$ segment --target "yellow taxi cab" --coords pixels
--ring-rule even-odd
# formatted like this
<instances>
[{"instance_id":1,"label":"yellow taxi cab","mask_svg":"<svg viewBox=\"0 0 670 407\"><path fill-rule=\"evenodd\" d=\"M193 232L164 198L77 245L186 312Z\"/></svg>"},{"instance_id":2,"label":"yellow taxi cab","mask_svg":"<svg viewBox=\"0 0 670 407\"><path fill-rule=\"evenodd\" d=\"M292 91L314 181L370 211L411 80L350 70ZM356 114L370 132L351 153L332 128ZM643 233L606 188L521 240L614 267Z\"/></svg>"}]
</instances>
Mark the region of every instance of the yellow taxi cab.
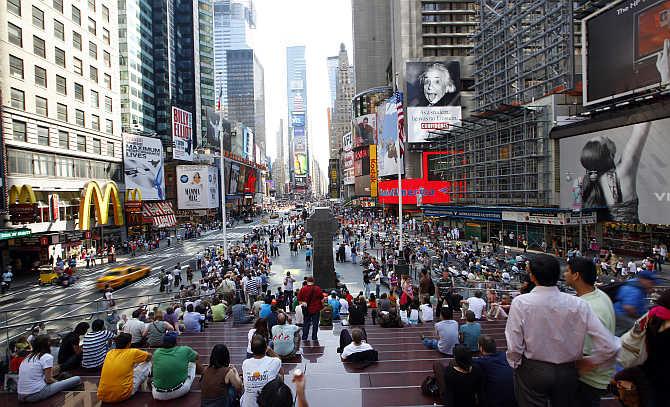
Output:
<instances>
[{"instance_id":1,"label":"yellow taxi cab","mask_svg":"<svg viewBox=\"0 0 670 407\"><path fill-rule=\"evenodd\" d=\"M113 268L97 279L96 288L99 290L104 290L107 284L114 289L133 282L150 275L151 269L149 266L125 266Z\"/></svg>"}]
</instances>

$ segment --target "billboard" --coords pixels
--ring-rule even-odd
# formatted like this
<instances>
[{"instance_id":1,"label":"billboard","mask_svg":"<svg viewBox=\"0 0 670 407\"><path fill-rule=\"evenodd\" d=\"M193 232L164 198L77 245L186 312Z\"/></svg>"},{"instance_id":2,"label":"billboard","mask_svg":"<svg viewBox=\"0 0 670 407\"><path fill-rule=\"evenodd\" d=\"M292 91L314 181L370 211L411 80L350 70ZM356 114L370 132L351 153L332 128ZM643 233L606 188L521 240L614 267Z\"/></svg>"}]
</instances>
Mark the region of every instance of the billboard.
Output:
<instances>
[{"instance_id":1,"label":"billboard","mask_svg":"<svg viewBox=\"0 0 670 407\"><path fill-rule=\"evenodd\" d=\"M229 176L229 183L228 194L233 195L238 194L238 183L240 171L240 165L235 163L231 163L231 166Z\"/></svg>"},{"instance_id":2,"label":"billboard","mask_svg":"<svg viewBox=\"0 0 670 407\"><path fill-rule=\"evenodd\" d=\"M192 113L176 107L172 107L172 119L173 149L173 158L178 160L191 161L193 160L194 147L193 126Z\"/></svg>"},{"instance_id":3,"label":"billboard","mask_svg":"<svg viewBox=\"0 0 670 407\"><path fill-rule=\"evenodd\" d=\"M370 152L369 163L370 185L370 197L377 197L378 191L378 179L377 156L377 149L376 151L377 146L373 144L369 148Z\"/></svg>"},{"instance_id":4,"label":"billboard","mask_svg":"<svg viewBox=\"0 0 670 407\"><path fill-rule=\"evenodd\" d=\"M455 125L459 125L461 120L460 91L460 65L458 61L450 61L448 62L407 62L406 67L408 143L417 143L427 141L430 131L439 130L446 130Z\"/></svg>"},{"instance_id":5,"label":"billboard","mask_svg":"<svg viewBox=\"0 0 670 407\"><path fill-rule=\"evenodd\" d=\"M365 175L367 176L356 177L354 185L354 194L357 196L370 196L370 179L369 175Z\"/></svg>"},{"instance_id":6,"label":"billboard","mask_svg":"<svg viewBox=\"0 0 670 407\"><path fill-rule=\"evenodd\" d=\"M370 167L370 160L369 147L364 148L359 150L354 151L354 175L356 177L369 175Z\"/></svg>"},{"instance_id":7,"label":"billboard","mask_svg":"<svg viewBox=\"0 0 670 407\"><path fill-rule=\"evenodd\" d=\"M354 119L354 132L353 130L354 137L353 144L354 148L366 146L376 143L377 139L376 128L376 114L368 114L366 115L360 116Z\"/></svg>"},{"instance_id":8,"label":"billboard","mask_svg":"<svg viewBox=\"0 0 670 407\"><path fill-rule=\"evenodd\" d=\"M346 133L343 137L342 147L345 152L351 151L353 147L353 138L352 133Z\"/></svg>"},{"instance_id":9,"label":"billboard","mask_svg":"<svg viewBox=\"0 0 670 407\"><path fill-rule=\"evenodd\" d=\"M291 116L291 127L305 127L305 114L303 113L292 113Z\"/></svg>"},{"instance_id":10,"label":"billboard","mask_svg":"<svg viewBox=\"0 0 670 407\"><path fill-rule=\"evenodd\" d=\"M231 123L224 118L224 111L217 111L213 108L207 106L206 110L207 124L207 131L204 137L200 140L198 142L197 148L208 148L217 151L220 149L220 141L222 136L224 144L223 147L225 151L231 151Z\"/></svg>"},{"instance_id":11,"label":"billboard","mask_svg":"<svg viewBox=\"0 0 670 407\"><path fill-rule=\"evenodd\" d=\"M392 99L389 99L380 105L377 111L377 170L380 177L393 175L397 175L399 169L401 174L404 173L404 158L400 156L398 149L398 115L396 105Z\"/></svg>"},{"instance_id":12,"label":"billboard","mask_svg":"<svg viewBox=\"0 0 670 407\"><path fill-rule=\"evenodd\" d=\"M293 141L294 145L293 150L294 152L305 153L307 152L306 137L303 135L295 135L294 133Z\"/></svg>"},{"instance_id":13,"label":"billboard","mask_svg":"<svg viewBox=\"0 0 670 407\"><path fill-rule=\"evenodd\" d=\"M402 179L402 186L403 205L408 204L413 205L417 205L417 197L420 196L421 204L446 204L451 202L452 187L452 183L448 181L430 181L420 178L415 179ZM378 181L378 199L380 203L389 204L398 204L398 180Z\"/></svg>"},{"instance_id":14,"label":"billboard","mask_svg":"<svg viewBox=\"0 0 670 407\"><path fill-rule=\"evenodd\" d=\"M177 200L179 209L200 209L215 208L219 206L218 172L215 167L203 165L182 165L176 167L177 185Z\"/></svg>"},{"instance_id":15,"label":"billboard","mask_svg":"<svg viewBox=\"0 0 670 407\"><path fill-rule=\"evenodd\" d=\"M670 65L668 61L670 46L666 41L670 36L670 0L657 0L635 1L623 0L615 2L586 18L582 22L583 42L586 46L586 50L583 54L583 73L584 81L583 104L588 105L614 99L667 83L670 79Z\"/></svg>"},{"instance_id":16,"label":"billboard","mask_svg":"<svg viewBox=\"0 0 670 407\"><path fill-rule=\"evenodd\" d=\"M600 219L632 224L636 223L667 224L670 211L670 144L667 136L670 132L670 118L647 122L566 138L560 140L561 200L561 207L576 210L597 209Z\"/></svg>"},{"instance_id":17,"label":"billboard","mask_svg":"<svg viewBox=\"0 0 670 407\"><path fill-rule=\"evenodd\" d=\"M303 152L294 152L294 173L296 177L303 177L307 175L308 169L307 154Z\"/></svg>"},{"instance_id":18,"label":"billboard","mask_svg":"<svg viewBox=\"0 0 670 407\"><path fill-rule=\"evenodd\" d=\"M253 161L255 153L254 146L254 135L253 130L247 127L243 127L243 157L248 160Z\"/></svg>"},{"instance_id":19,"label":"billboard","mask_svg":"<svg viewBox=\"0 0 670 407\"><path fill-rule=\"evenodd\" d=\"M160 139L128 134L123 134L123 148L124 180L126 190L139 189L143 200L163 200L166 198L165 193L165 184L163 166L163 147Z\"/></svg>"},{"instance_id":20,"label":"billboard","mask_svg":"<svg viewBox=\"0 0 670 407\"><path fill-rule=\"evenodd\" d=\"M343 167L342 171L343 175L343 181L345 185L349 185L354 184L355 179L354 178L354 152L350 150L343 153Z\"/></svg>"}]
</instances>

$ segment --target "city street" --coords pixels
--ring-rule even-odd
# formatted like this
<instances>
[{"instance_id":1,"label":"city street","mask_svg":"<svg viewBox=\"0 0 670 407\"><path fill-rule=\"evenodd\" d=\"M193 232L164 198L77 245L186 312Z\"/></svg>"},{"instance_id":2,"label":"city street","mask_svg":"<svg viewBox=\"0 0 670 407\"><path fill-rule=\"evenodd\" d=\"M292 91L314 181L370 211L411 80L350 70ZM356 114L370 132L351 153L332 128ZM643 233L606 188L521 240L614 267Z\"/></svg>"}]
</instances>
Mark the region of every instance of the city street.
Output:
<instances>
[{"instance_id":1,"label":"city street","mask_svg":"<svg viewBox=\"0 0 670 407\"><path fill-rule=\"evenodd\" d=\"M89 318L92 313L98 313L103 317L106 306L101 294L95 287L96 280L110 269L124 265L142 265L151 267L152 271L150 276L115 290L113 294L120 313L129 314L128 310L142 303L162 305L170 301L171 296L166 293L159 293L158 273L161 267L171 271L178 261L182 264L182 281L186 281L185 266L190 265L195 269L195 259L198 252L204 252L207 247L222 244L223 236L221 231L212 231L199 238L183 241L157 251L139 255L133 258L122 258L115 263L95 267L90 270L81 267L77 273L80 278L73 286L65 288L58 286L39 286L36 281L28 286L15 289L0 297L0 344L26 333L35 321L48 320L47 329L52 332L58 332L75 326L77 322ZM291 256L287 244L283 242L280 246L280 256L272 259L273 263L270 277L270 288L274 291L281 285L286 272L290 271L296 280L302 281L303 277L311 274L311 270L306 270L304 249L296 256ZM363 290L360 267L349 262L336 264L336 271L352 293ZM229 244L242 240L243 236L260 224L256 221L249 224L241 224L227 231ZM194 279L198 278L200 273L196 272ZM5 326L13 326L8 331Z\"/></svg>"}]
</instances>

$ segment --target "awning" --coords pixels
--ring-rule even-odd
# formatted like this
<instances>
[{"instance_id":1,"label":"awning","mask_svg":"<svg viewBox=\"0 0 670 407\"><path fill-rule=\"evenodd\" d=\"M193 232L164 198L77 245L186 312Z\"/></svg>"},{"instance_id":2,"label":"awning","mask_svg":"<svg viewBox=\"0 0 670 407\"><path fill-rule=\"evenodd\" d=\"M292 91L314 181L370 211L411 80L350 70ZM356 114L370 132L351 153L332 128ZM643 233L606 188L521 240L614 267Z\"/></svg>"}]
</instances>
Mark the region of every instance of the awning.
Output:
<instances>
[{"instance_id":1,"label":"awning","mask_svg":"<svg viewBox=\"0 0 670 407\"><path fill-rule=\"evenodd\" d=\"M158 228L172 227L176 226L176 217L174 211L170 202L164 201L157 202L142 202L142 212L144 223L149 223Z\"/></svg>"}]
</instances>

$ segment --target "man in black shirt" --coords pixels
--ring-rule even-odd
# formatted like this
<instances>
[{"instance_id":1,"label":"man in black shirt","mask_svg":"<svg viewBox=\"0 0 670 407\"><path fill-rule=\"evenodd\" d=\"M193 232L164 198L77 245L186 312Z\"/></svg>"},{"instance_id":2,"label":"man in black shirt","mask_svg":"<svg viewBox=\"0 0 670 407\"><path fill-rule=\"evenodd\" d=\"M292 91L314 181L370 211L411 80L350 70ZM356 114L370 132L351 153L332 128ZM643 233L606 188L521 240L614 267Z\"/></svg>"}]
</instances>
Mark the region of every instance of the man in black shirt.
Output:
<instances>
[{"instance_id":1,"label":"man in black shirt","mask_svg":"<svg viewBox=\"0 0 670 407\"><path fill-rule=\"evenodd\" d=\"M58 363L60 366L60 371L62 372L71 370L81 366L82 356L83 358L82 350L80 346L80 337L86 333L90 326L87 322L80 322L73 331L69 333L62 339L60 348L58 354Z\"/></svg>"}]
</instances>

